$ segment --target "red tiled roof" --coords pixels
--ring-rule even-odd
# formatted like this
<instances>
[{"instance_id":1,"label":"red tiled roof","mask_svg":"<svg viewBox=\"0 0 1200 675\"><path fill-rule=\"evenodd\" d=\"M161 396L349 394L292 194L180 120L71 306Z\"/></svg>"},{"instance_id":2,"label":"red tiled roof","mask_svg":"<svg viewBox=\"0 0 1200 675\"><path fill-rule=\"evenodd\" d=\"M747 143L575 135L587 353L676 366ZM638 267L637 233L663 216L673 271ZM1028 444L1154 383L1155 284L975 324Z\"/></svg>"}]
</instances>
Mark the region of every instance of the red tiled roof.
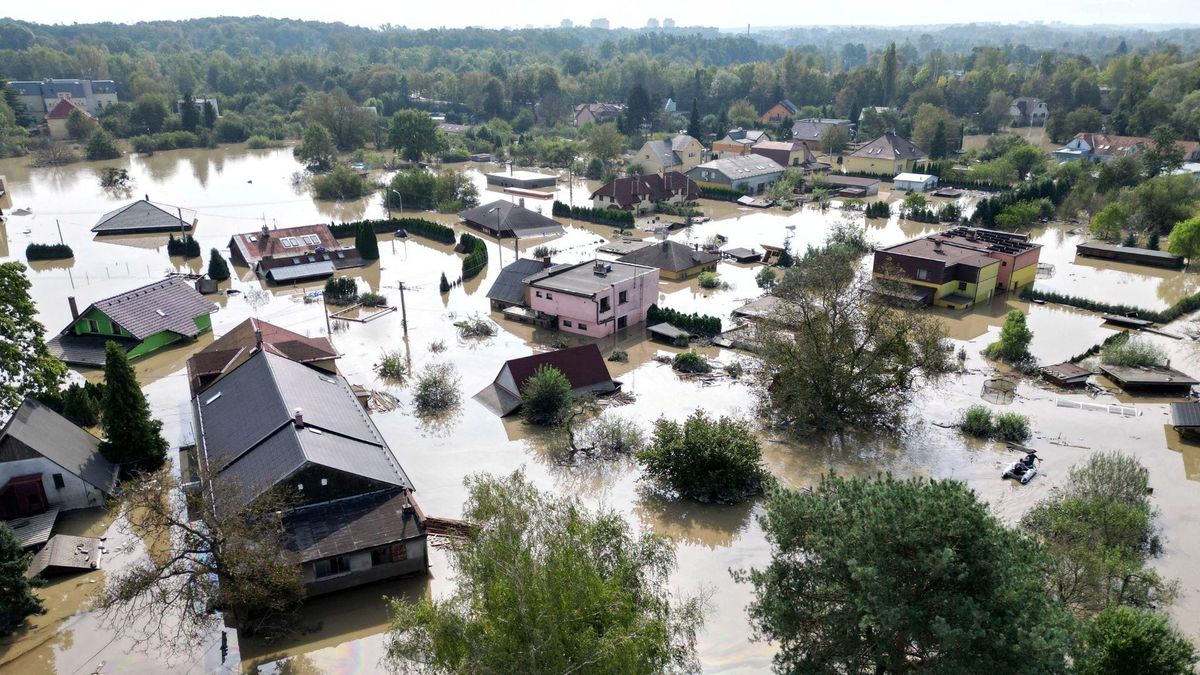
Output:
<instances>
[{"instance_id":1,"label":"red tiled roof","mask_svg":"<svg viewBox=\"0 0 1200 675\"><path fill-rule=\"evenodd\" d=\"M506 363L519 389L542 366L554 367L564 374L570 382L573 389L595 385L611 381L611 377L601 353L595 344L581 346L547 352L511 360Z\"/></svg>"},{"instance_id":2,"label":"red tiled roof","mask_svg":"<svg viewBox=\"0 0 1200 675\"><path fill-rule=\"evenodd\" d=\"M85 110L81 108L68 98L61 98L46 116L47 119L67 119L73 110L79 110L87 117L95 120L96 118Z\"/></svg>"},{"instance_id":3,"label":"red tiled roof","mask_svg":"<svg viewBox=\"0 0 1200 675\"><path fill-rule=\"evenodd\" d=\"M327 337L308 337L253 317L242 322L211 344L188 359L187 364L189 379L194 394L208 386L208 381L230 371L253 354L257 343L256 331L261 331L264 351L301 363L335 359L340 356Z\"/></svg>"},{"instance_id":4,"label":"red tiled roof","mask_svg":"<svg viewBox=\"0 0 1200 675\"><path fill-rule=\"evenodd\" d=\"M611 198L622 208L631 208L646 196L652 201L664 201L677 191L684 191L686 199L690 201L699 198L699 189L695 182L682 173L674 171L663 174L648 174L630 177L620 178L606 184L594 192L590 197L605 196Z\"/></svg>"},{"instance_id":5,"label":"red tiled roof","mask_svg":"<svg viewBox=\"0 0 1200 675\"><path fill-rule=\"evenodd\" d=\"M233 235L229 247L238 251L247 265L253 265L264 258L279 256L293 256L311 253L320 248L327 250L338 250L342 248L327 224L315 224L268 230L268 236L264 237L261 231ZM317 237L317 243L308 243L302 238L307 235Z\"/></svg>"}]
</instances>

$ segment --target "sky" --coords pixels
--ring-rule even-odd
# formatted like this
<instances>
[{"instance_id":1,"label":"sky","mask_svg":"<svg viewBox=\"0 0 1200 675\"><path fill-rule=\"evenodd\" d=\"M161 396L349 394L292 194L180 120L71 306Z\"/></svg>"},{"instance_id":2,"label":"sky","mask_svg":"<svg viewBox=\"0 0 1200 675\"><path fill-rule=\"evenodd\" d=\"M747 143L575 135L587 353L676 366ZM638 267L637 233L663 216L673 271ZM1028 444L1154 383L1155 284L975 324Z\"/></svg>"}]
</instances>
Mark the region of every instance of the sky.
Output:
<instances>
[{"instance_id":1,"label":"sky","mask_svg":"<svg viewBox=\"0 0 1200 675\"><path fill-rule=\"evenodd\" d=\"M88 23L102 21L129 23L145 20L171 20L213 16L243 16L247 14L321 21L339 21L353 25L376 26L387 23L416 28L476 26L494 27L557 26L564 18L582 26L599 17L607 17L613 26L642 27L651 18L673 18L678 26L697 25L740 28L749 20L755 27L802 25L909 25L984 22L1013 23L1021 21L1081 24L1200 24L1200 0L995 0L988 2L930 0L903 3L896 0L857 0L851 4L794 0L761 0L749 7L738 2L718 1L648 3L643 0L611 0L593 3L535 0L498 3L493 0L457 0L440 5L390 0L342 0L338 2L314 2L310 0L206 0L202 2L96 2L92 0L58 0L54 2L13 2L0 9L0 14L38 23Z\"/></svg>"}]
</instances>

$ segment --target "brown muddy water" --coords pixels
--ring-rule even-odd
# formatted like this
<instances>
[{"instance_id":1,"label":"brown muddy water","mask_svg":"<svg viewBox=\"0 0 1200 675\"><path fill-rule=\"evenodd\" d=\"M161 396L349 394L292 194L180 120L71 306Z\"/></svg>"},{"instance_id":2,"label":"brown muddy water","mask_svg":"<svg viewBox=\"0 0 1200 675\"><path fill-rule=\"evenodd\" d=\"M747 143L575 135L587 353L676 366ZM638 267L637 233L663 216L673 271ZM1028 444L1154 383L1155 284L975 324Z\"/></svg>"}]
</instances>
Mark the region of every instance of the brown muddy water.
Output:
<instances>
[{"instance_id":1,"label":"brown muddy water","mask_svg":"<svg viewBox=\"0 0 1200 675\"><path fill-rule=\"evenodd\" d=\"M758 524L759 502L724 508L667 500L646 489L635 466L624 461L579 467L557 464L540 433L495 417L470 398L492 380L504 360L547 347L556 336L491 315L485 293L504 263L514 260L513 242L489 242L490 263L484 274L442 296L437 287L441 273L457 278L461 259L448 248L418 239L381 239L379 263L347 273L399 306L399 282L406 284L407 338L398 312L333 332L342 371L352 382L397 395L401 407L373 417L413 481L427 513L453 518L461 515L463 477L477 471L508 472L521 467L538 486L621 511L635 528L664 534L676 541L679 566L672 583L681 592L710 594L710 611L699 646L705 672L763 672L771 665L772 645L752 641L745 614L751 591L732 581L728 570L765 565L771 552ZM911 428L900 437L799 441L762 434L767 465L785 485L810 486L828 469L862 475L880 471L964 480L1009 523L1061 484L1068 467L1098 450L1130 451L1149 467L1166 540L1166 553L1155 563L1165 575L1181 580L1183 595L1171 611L1181 627L1194 637L1200 629L1200 448L1168 432L1165 399L1133 399L1137 417L1063 406L1059 402L1116 403L1117 395L1058 392L1022 381L1011 408L1030 417L1036 436L1032 443L1046 458L1043 475L1023 489L998 478L1014 455L998 445L971 441L946 427L963 407L979 401L983 382L993 371L978 352L996 336L1006 310L1028 311L1035 355L1048 364L1078 354L1113 332L1095 314L1002 297L971 312L942 314L953 339L969 352L965 372L923 389L913 406ZM195 213L201 247L225 249L231 234L260 228L384 216L380 196L340 203L315 201L290 179L299 169L288 150L227 149L177 151L50 169L27 169L19 159L0 162L16 208L28 208L32 215L9 217L0 234L3 258L21 260L27 243L58 241L58 227L77 255L73 261L33 264L30 276L42 320L51 334L69 322L68 295L85 304L176 271L202 271L201 263L168 258L163 235L94 239L89 230L101 214L141 196ZM222 662L218 633L186 655L139 650L83 607L105 572L64 579L40 590L49 610L31 629L0 645L0 669L9 672L371 672L379 670L387 619L384 595L409 599L448 592L454 582L444 556L434 548L429 578L398 580L312 601L304 610L304 632L276 645L230 637L228 657ZM191 435L183 362L191 353L251 315L312 336L327 331L321 304L304 304L303 295L321 284L264 288L251 272L235 268L235 278L222 285L242 293L217 296L212 335L136 363L151 405L171 442L184 443ZM676 350L644 341L636 327L599 343L603 350L625 349L631 362L610 366L635 401L610 411L646 429L659 415L679 420L698 407L719 414L750 413L754 398L746 383L728 378L705 380L681 377L652 357ZM1054 272L1037 284L1054 290L1144 306L1164 307L1199 287L1197 275L1074 259L1074 245L1083 237L1057 225L1033 232ZM734 246L819 244L837 221L862 222L862 214L839 210L762 211L705 201L701 209L714 220L670 234L677 241L699 244L720 233ZM453 414L431 423L414 417L408 385L378 379L372 367L384 350L402 350L415 371L430 363L451 361L461 378L462 404ZM660 284L660 305L726 317L733 308L758 296L754 267L721 262L718 271L728 288L703 290L693 282ZM588 259L612 228L571 222L562 238L520 240L522 254L543 243L557 249L556 262ZM866 222L867 235L883 246L937 229L893 218ZM452 322L473 314L488 316L501 327L495 338L460 341ZM1200 354L1194 342L1156 336L1183 370L1200 375ZM98 188L98 169L109 164L128 168L135 184L125 196ZM593 183L579 181L556 189L557 198L585 205ZM82 525L121 541L121 529L103 514ZM494 166L465 165L487 200L511 197L485 190L481 170L499 170ZM135 540L130 551L104 560L110 571L145 553ZM747 358L731 350L704 349L722 364ZM527 206L549 212L550 201L527 200ZM421 214L452 225L454 216Z\"/></svg>"}]
</instances>

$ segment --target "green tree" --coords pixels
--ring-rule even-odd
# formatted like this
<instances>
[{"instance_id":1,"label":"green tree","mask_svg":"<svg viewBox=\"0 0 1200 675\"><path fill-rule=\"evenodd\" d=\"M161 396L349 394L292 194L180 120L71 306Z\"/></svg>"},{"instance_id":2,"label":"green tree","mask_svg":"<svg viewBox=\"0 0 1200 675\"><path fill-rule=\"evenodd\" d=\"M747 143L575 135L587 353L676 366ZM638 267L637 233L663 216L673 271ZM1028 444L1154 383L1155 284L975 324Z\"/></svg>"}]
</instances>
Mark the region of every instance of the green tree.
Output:
<instances>
[{"instance_id":1,"label":"green tree","mask_svg":"<svg viewBox=\"0 0 1200 675\"><path fill-rule=\"evenodd\" d=\"M520 472L504 477L474 476L467 479L468 496L462 516L475 526L471 537L448 551L456 585L445 599L396 600L391 603L392 623L387 642L387 658L393 669L465 674L511 672L515 667L533 675L576 672L646 674L697 670L695 639L703 618L700 600L671 595L669 575L675 567L674 546L666 539L650 533L634 536L624 518L612 511L588 512L575 498L559 497L536 490Z\"/></svg>"},{"instance_id":2,"label":"green tree","mask_svg":"<svg viewBox=\"0 0 1200 675\"><path fill-rule=\"evenodd\" d=\"M772 478L763 463L760 446L748 422L724 416L714 420L698 409L682 424L661 417L655 422L652 443L636 455L648 479L684 498L705 502L733 503L762 492Z\"/></svg>"},{"instance_id":3,"label":"green tree","mask_svg":"<svg viewBox=\"0 0 1200 675\"><path fill-rule=\"evenodd\" d=\"M702 138L701 118L700 118L697 98L693 96L687 131L687 135L697 139Z\"/></svg>"},{"instance_id":4,"label":"green tree","mask_svg":"<svg viewBox=\"0 0 1200 675\"><path fill-rule=\"evenodd\" d=\"M1152 131L1150 136L1152 143L1139 154L1146 174L1151 177L1170 173L1182 165L1184 157L1184 149L1180 142L1180 136L1171 126L1163 124L1155 127Z\"/></svg>"},{"instance_id":5,"label":"green tree","mask_svg":"<svg viewBox=\"0 0 1200 675\"><path fill-rule=\"evenodd\" d=\"M388 137L388 144L405 159L411 161L418 161L425 155L435 153L440 145L437 133L437 123L427 114L417 110L405 109L395 113L391 121Z\"/></svg>"},{"instance_id":6,"label":"green tree","mask_svg":"<svg viewBox=\"0 0 1200 675\"><path fill-rule=\"evenodd\" d=\"M24 620L24 617L41 609L41 602L33 592L34 584L23 576L34 554L24 550L10 526L4 522L0 522L0 635L7 635Z\"/></svg>"},{"instance_id":7,"label":"green tree","mask_svg":"<svg viewBox=\"0 0 1200 675\"><path fill-rule=\"evenodd\" d=\"M1023 180L1033 174L1040 173L1047 161L1047 156L1045 152L1032 144L1024 143L1006 152L1004 157L1018 172L1019 177Z\"/></svg>"},{"instance_id":8,"label":"green tree","mask_svg":"<svg viewBox=\"0 0 1200 675\"><path fill-rule=\"evenodd\" d=\"M981 132L990 134L995 132L1011 119L1009 114L1011 99L1005 92L997 90L989 94L985 106L978 116L978 122Z\"/></svg>"},{"instance_id":9,"label":"green tree","mask_svg":"<svg viewBox=\"0 0 1200 675\"><path fill-rule=\"evenodd\" d=\"M314 178L312 183L313 191L318 199L329 200L335 200L356 199L370 193L374 186L360 173L344 166L337 166L331 171Z\"/></svg>"},{"instance_id":10,"label":"green tree","mask_svg":"<svg viewBox=\"0 0 1200 675\"><path fill-rule=\"evenodd\" d=\"M626 103L626 109L624 113L625 125L624 132L631 135L639 134L642 125L650 122L653 114L652 106L648 95L644 87L640 84L635 84L630 90Z\"/></svg>"},{"instance_id":11,"label":"green tree","mask_svg":"<svg viewBox=\"0 0 1200 675\"><path fill-rule=\"evenodd\" d=\"M947 152L947 132L945 120L937 120L930 143L930 159L945 159Z\"/></svg>"},{"instance_id":12,"label":"green tree","mask_svg":"<svg viewBox=\"0 0 1200 675\"><path fill-rule=\"evenodd\" d=\"M49 353L44 340L45 328L37 319L37 309L29 293L31 285L25 274L25 266L16 262L0 263L0 418L5 418L21 404L25 397L53 394L59 390L67 369L64 363Z\"/></svg>"},{"instance_id":13,"label":"green tree","mask_svg":"<svg viewBox=\"0 0 1200 675\"><path fill-rule=\"evenodd\" d=\"M1122 202L1114 201L1108 205L1093 217L1089 229L1093 235L1105 241L1112 242L1120 241L1123 231L1128 226L1129 214L1128 208Z\"/></svg>"},{"instance_id":14,"label":"green tree","mask_svg":"<svg viewBox=\"0 0 1200 675\"><path fill-rule=\"evenodd\" d=\"M1193 177L1184 175L1161 175L1142 182L1130 191L1128 202L1130 206L1130 223L1133 228L1140 231L1148 231L1156 229L1162 232L1169 232L1177 223L1195 215L1196 206L1200 198L1200 185Z\"/></svg>"},{"instance_id":15,"label":"green tree","mask_svg":"<svg viewBox=\"0 0 1200 675\"><path fill-rule=\"evenodd\" d=\"M522 412L525 419L532 424L546 426L556 424L571 405L572 399L572 386L566 376L558 369L547 365L542 365L523 383L519 384L522 400Z\"/></svg>"},{"instance_id":16,"label":"green tree","mask_svg":"<svg viewBox=\"0 0 1200 675\"><path fill-rule=\"evenodd\" d=\"M301 142L293 151L294 156L311 170L318 171L329 170L336 158L336 147L329 131L323 126L319 124L309 124L304 130Z\"/></svg>"},{"instance_id":17,"label":"green tree","mask_svg":"<svg viewBox=\"0 0 1200 675\"><path fill-rule=\"evenodd\" d=\"M896 47L893 41L887 47L880 62L879 78L882 85L883 103L889 107L896 102L896 92L898 68Z\"/></svg>"},{"instance_id":18,"label":"green tree","mask_svg":"<svg viewBox=\"0 0 1200 675\"><path fill-rule=\"evenodd\" d=\"M184 130L191 131L195 131L200 123L200 112L195 104L195 100L190 92L185 92L181 98L180 107L180 123Z\"/></svg>"},{"instance_id":19,"label":"green tree","mask_svg":"<svg viewBox=\"0 0 1200 675\"><path fill-rule=\"evenodd\" d=\"M319 92L311 94L305 100L302 110L308 124L319 124L328 130L335 145L338 149L346 151L359 148L371 138L375 122L375 116L339 90L335 92Z\"/></svg>"},{"instance_id":20,"label":"green tree","mask_svg":"<svg viewBox=\"0 0 1200 675\"><path fill-rule=\"evenodd\" d=\"M170 113L166 100L160 94L144 94L137 97L133 104L130 119L134 131L141 133L154 134L163 130L166 121Z\"/></svg>"},{"instance_id":21,"label":"green tree","mask_svg":"<svg viewBox=\"0 0 1200 675\"><path fill-rule=\"evenodd\" d=\"M918 107L913 118L912 142L924 150L933 158L944 157L950 154L956 148L959 134L959 125L957 119L944 109L929 103L922 103ZM939 122L943 127L945 132L939 140L938 133Z\"/></svg>"},{"instance_id":22,"label":"green tree","mask_svg":"<svg viewBox=\"0 0 1200 675\"><path fill-rule=\"evenodd\" d=\"M479 202L478 195L478 190L468 175L463 172L454 170L445 170L438 173L434 178L432 199L439 211L454 213L477 206Z\"/></svg>"},{"instance_id":23,"label":"green tree","mask_svg":"<svg viewBox=\"0 0 1200 675\"><path fill-rule=\"evenodd\" d=\"M86 148L86 156L88 160L105 160L118 158L122 154L113 137L104 128L97 128L92 133L88 141Z\"/></svg>"},{"instance_id":24,"label":"green tree","mask_svg":"<svg viewBox=\"0 0 1200 675\"><path fill-rule=\"evenodd\" d=\"M100 446L100 450L108 460L130 470L145 470L157 468L164 460L168 444L161 434L162 422L152 418L149 407L134 370L121 346L114 342L108 342L106 346L105 375L105 390L102 408L102 425L105 437Z\"/></svg>"},{"instance_id":25,"label":"green tree","mask_svg":"<svg viewBox=\"0 0 1200 675\"><path fill-rule=\"evenodd\" d=\"M849 135L846 129L839 125L831 127L825 131L821 138L821 148L824 153L828 155L836 155L841 153L845 150L849 143Z\"/></svg>"},{"instance_id":26,"label":"green tree","mask_svg":"<svg viewBox=\"0 0 1200 675\"><path fill-rule=\"evenodd\" d=\"M776 671L788 673L951 673L998 672L1063 673L1071 619L1043 589L1045 556L1033 542L1003 526L964 484L952 481L845 478L830 474L813 490L780 490L771 496L760 522L773 549L769 567L737 575L753 584L755 596L748 611L757 635L777 643Z\"/></svg>"},{"instance_id":27,"label":"green tree","mask_svg":"<svg viewBox=\"0 0 1200 675\"><path fill-rule=\"evenodd\" d=\"M211 100L206 99L204 102L202 112L202 122L205 128L210 129L214 129L217 119L216 109Z\"/></svg>"},{"instance_id":28,"label":"green tree","mask_svg":"<svg viewBox=\"0 0 1200 675\"><path fill-rule=\"evenodd\" d=\"M370 223L365 221L359 223L356 229L355 236L355 247L360 253L364 260L375 260L379 259L379 254L377 237L373 227Z\"/></svg>"},{"instance_id":29,"label":"green tree","mask_svg":"<svg viewBox=\"0 0 1200 675\"><path fill-rule=\"evenodd\" d=\"M1147 610L1125 607L1110 607L1097 616L1084 631L1082 643L1073 658L1077 675L1193 675L1198 661L1196 651L1190 640L1172 626L1166 616Z\"/></svg>"},{"instance_id":30,"label":"green tree","mask_svg":"<svg viewBox=\"0 0 1200 675\"><path fill-rule=\"evenodd\" d=\"M94 398L88 388L77 384L72 384L64 390L62 396L63 406L62 415L78 426L88 427L95 426L99 422L101 410L99 401Z\"/></svg>"},{"instance_id":31,"label":"green tree","mask_svg":"<svg viewBox=\"0 0 1200 675\"><path fill-rule=\"evenodd\" d=\"M212 248L210 252L210 257L207 272L208 278L218 281L223 281L230 278L230 270L226 261L217 248Z\"/></svg>"},{"instance_id":32,"label":"green tree","mask_svg":"<svg viewBox=\"0 0 1200 675\"><path fill-rule=\"evenodd\" d=\"M71 139L80 140L88 137L96 126L95 122L86 115L82 110L76 108L71 110L66 122L66 128Z\"/></svg>"},{"instance_id":33,"label":"green tree","mask_svg":"<svg viewBox=\"0 0 1200 675\"><path fill-rule=\"evenodd\" d=\"M1192 261L1200 257L1200 215L1175 224L1171 231L1168 242L1168 250L1171 254L1182 256Z\"/></svg>"},{"instance_id":34,"label":"green tree","mask_svg":"<svg viewBox=\"0 0 1200 675\"><path fill-rule=\"evenodd\" d=\"M778 275L773 269L764 266L756 276L755 281L759 288L769 292L778 281Z\"/></svg>"},{"instance_id":35,"label":"green tree","mask_svg":"<svg viewBox=\"0 0 1200 675\"><path fill-rule=\"evenodd\" d=\"M608 123L593 126L587 136L588 149L592 156L599 159L606 164L620 156L627 146L627 141L625 137L617 128L615 124Z\"/></svg>"},{"instance_id":36,"label":"green tree","mask_svg":"<svg viewBox=\"0 0 1200 675\"><path fill-rule=\"evenodd\" d=\"M1024 313L1018 310L1008 312L1001 330L999 339L987 347L985 351L988 356L1012 363L1020 363L1033 359L1028 349L1034 335L1026 323L1026 317Z\"/></svg>"},{"instance_id":37,"label":"green tree","mask_svg":"<svg viewBox=\"0 0 1200 675\"><path fill-rule=\"evenodd\" d=\"M414 167L399 172L394 176L389 185L385 197L386 205L390 208L427 209L435 207L434 196L436 178L433 174L418 167Z\"/></svg>"}]
</instances>

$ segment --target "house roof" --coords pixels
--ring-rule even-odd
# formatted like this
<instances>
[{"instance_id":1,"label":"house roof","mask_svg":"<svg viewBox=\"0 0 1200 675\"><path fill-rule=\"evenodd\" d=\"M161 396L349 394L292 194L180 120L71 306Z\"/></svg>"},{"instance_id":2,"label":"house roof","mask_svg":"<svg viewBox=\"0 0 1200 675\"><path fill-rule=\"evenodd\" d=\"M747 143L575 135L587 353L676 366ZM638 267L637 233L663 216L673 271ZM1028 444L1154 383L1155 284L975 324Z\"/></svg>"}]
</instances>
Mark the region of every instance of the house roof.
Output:
<instances>
[{"instance_id":1,"label":"house roof","mask_svg":"<svg viewBox=\"0 0 1200 675\"><path fill-rule=\"evenodd\" d=\"M893 182L916 182L923 183L928 181L935 176L924 174L920 174L908 172L903 172L898 174L893 178Z\"/></svg>"},{"instance_id":2,"label":"house roof","mask_svg":"<svg viewBox=\"0 0 1200 675\"><path fill-rule=\"evenodd\" d=\"M665 139L655 140L647 141L643 147L643 150L647 150L655 155L662 167L666 168L683 163L673 148L672 141Z\"/></svg>"},{"instance_id":3,"label":"house roof","mask_svg":"<svg viewBox=\"0 0 1200 675\"><path fill-rule=\"evenodd\" d=\"M680 338L686 338L690 337L690 333L666 322L662 322L648 327L647 331L651 333L670 340L674 340Z\"/></svg>"},{"instance_id":4,"label":"house roof","mask_svg":"<svg viewBox=\"0 0 1200 675\"><path fill-rule=\"evenodd\" d=\"M781 99L776 105L783 107L790 115L795 115L798 111L797 106L788 99Z\"/></svg>"},{"instance_id":5,"label":"house roof","mask_svg":"<svg viewBox=\"0 0 1200 675\"><path fill-rule=\"evenodd\" d=\"M60 507L51 505L45 512L27 517L6 521L16 537L21 548L31 548L46 543L50 538L55 524L60 511ZM33 478L40 480L40 476L34 474ZM16 480L20 477L16 477L11 480Z\"/></svg>"},{"instance_id":6,"label":"house roof","mask_svg":"<svg viewBox=\"0 0 1200 675\"><path fill-rule=\"evenodd\" d=\"M97 367L104 367L106 360L106 346L108 342L116 342L126 351L131 350L139 344L140 340L101 335L77 335L70 331L68 326L67 330L47 341L47 346L51 354L69 364Z\"/></svg>"},{"instance_id":7,"label":"house roof","mask_svg":"<svg viewBox=\"0 0 1200 675\"><path fill-rule=\"evenodd\" d=\"M745 179L782 172L784 168L772 159L758 155L750 154L740 156L728 157L715 160L702 164L688 171L689 176L699 175L699 171L708 170L715 171L724 175L733 182Z\"/></svg>"},{"instance_id":8,"label":"house roof","mask_svg":"<svg viewBox=\"0 0 1200 675\"><path fill-rule=\"evenodd\" d=\"M67 119L72 111L79 110L86 117L95 121L96 117L77 105L70 98L61 98L55 105L46 115L46 119L61 120Z\"/></svg>"},{"instance_id":9,"label":"house roof","mask_svg":"<svg viewBox=\"0 0 1200 675\"><path fill-rule=\"evenodd\" d=\"M307 262L297 262L291 265L274 266L267 271L267 276L270 281L277 283L282 283L307 279L332 276L336 271L335 264L330 260L316 260Z\"/></svg>"},{"instance_id":10,"label":"house roof","mask_svg":"<svg viewBox=\"0 0 1200 675\"><path fill-rule=\"evenodd\" d=\"M959 226L943 232L939 236L958 245L981 251L1002 253L1014 255L1042 247L1042 245L1032 241L1028 234L1000 231L981 228L971 228L964 226Z\"/></svg>"},{"instance_id":11,"label":"house roof","mask_svg":"<svg viewBox=\"0 0 1200 675\"><path fill-rule=\"evenodd\" d=\"M112 493L117 483L118 468L107 460L99 451L100 440L41 403L31 398L26 398L0 431L0 444L6 438L11 437L105 493Z\"/></svg>"},{"instance_id":12,"label":"house roof","mask_svg":"<svg viewBox=\"0 0 1200 675\"><path fill-rule=\"evenodd\" d=\"M721 255L711 252L698 250L678 242L665 240L656 244L648 246L618 258L618 261L654 267L673 272L678 272L702 265L710 264L719 260Z\"/></svg>"},{"instance_id":13,"label":"house roof","mask_svg":"<svg viewBox=\"0 0 1200 675\"><path fill-rule=\"evenodd\" d=\"M542 271L544 266L541 261L530 259L518 259L503 268L486 294L487 298L513 305L523 305L525 301L525 278Z\"/></svg>"},{"instance_id":14,"label":"house roof","mask_svg":"<svg viewBox=\"0 0 1200 675\"><path fill-rule=\"evenodd\" d=\"M540 353L507 361L493 383L477 394L475 398L502 415L508 414L521 405L521 387L543 367L552 367L560 371L569 381L573 391L595 391L601 393L615 391L619 385L612 380L600 350L594 343L575 347ZM511 377L511 383L515 385L516 392L509 386L505 377L506 371Z\"/></svg>"},{"instance_id":15,"label":"house roof","mask_svg":"<svg viewBox=\"0 0 1200 675\"><path fill-rule=\"evenodd\" d=\"M1170 409L1171 425L1175 427L1200 427L1200 403L1196 402L1184 402L1180 403L1170 403Z\"/></svg>"},{"instance_id":16,"label":"house roof","mask_svg":"<svg viewBox=\"0 0 1200 675\"><path fill-rule=\"evenodd\" d=\"M617 117L625 108L625 104L607 103L587 103L575 105L575 116L577 120L584 112L590 113L593 117L598 118L606 117L613 118Z\"/></svg>"},{"instance_id":17,"label":"house roof","mask_svg":"<svg viewBox=\"0 0 1200 675\"><path fill-rule=\"evenodd\" d=\"M221 375L231 371L254 354L258 344L257 333L261 333L263 350L300 363L329 360L339 358L339 354L327 337L307 337L265 321L252 317L240 323L224 335L187 360L188 375L193 395L199 391L199 385L202 378Z\"/></svg>"},{"instance_id":18,"label":"house roof","mask_svg":"<svg viewBox=\"0 0 1200 675\"><path fill-rule=\"evenodd\" d=\"M92 537L83 537L61 534L56 534L50 538L44 547L36 553L25 573L25 578L32 578L48 570L55 571L86 571L98 568L100 561L100 539Z\"/></svg>"},{"instance_id":19,"label":"house roof","mask_svg":"<svg viewBox=\"0 0 1200 675\"><path fill-rule=\"evenodd\" d=\"M245 504L308 463L374 480L382 484L409 488L413 486L345 379L264 351L256 353L216 383L192 399L200 432L197 441L205 460L223 476L233 477L242 487ZM296 409L301 410L302 423L297 422Z\"/></svg>"},{"instance_id":20,"label":"house roof","mask_svg":"<svg viewBox=\"0 0 1200 675\"><path fill-rule=\"evenodd\" d=\"M792 138L802 140L820 140L830 128L838 126L849 128L851 124L850 120L827 118L808 118L795 121L792 128Z\"/></svg>"},{"instance_id":21,"label":"house roof","mask_svg":"<svg viewBox=\"0 0 1200 675\"><path fill-rule=\"evenodd\" d=\"M917 258L942 262L946 268L961 264L970 267L984 268L994 264L999 266L1000 260L988 256L973 247L966 246L956 241L935 235L911 240L876 250L878 253L902 255Z\"/></svg>"},{"instance_id":22,"label":"house roof","mask_svg":"<svg viewBox=\"0 0 1200 675\"><path fill-rule=\"evenodd\" d=\"M541 271L525 279L526 284L542 289L591 296L620 282L657 272L654 268L628 263L591 260L579 263L556 265ZM597 265L603 266L604 274L596 274Z\"/></svg>"},{"instance_id":23,"label":"house roof","mask_svg":"<svg viewBox=\"0 0 1200 675\"><path fill-rule=\"evenodd\" d=\"M211 313L217 309L216 305L205 298L183 279L179 277L169 277L93 303L81 315L93 308L101 312L140 341L165 330L188 337L194 337L201 332L194 319ZM63 332L71 331L70 324Z\"/></svg>"},{"instance_id":24,"label":"house roof","mask_svg":"<svg viewBox=\"0 0 1200 675\"><path fill-rule=\"evenodd\" d=\"M738 127L729 131L725 137L718 143L751 145L762 141L771 140L765 131L759 130L749 130Z\"/></svg>"},{"instance_id":25,"label":"house roof","mask_svg":"<svg viewBox=\"0 0 1200 675\"><path fill-rule=\"evenodd\" d=\"M320 250L329 251L343 249L327 224L313 224L270 230L263 230L233 235L229 244L231 249L235 249L242 259L250 266L265 258L284 256L290 257L312 253Z\"/></svg>"},{"instance_id":26,"label":"house roof","mask_svg":"<svg viewBox=\"0 0 1200 675\"><path fill-rule=\"evenodd\" d=\"M620 208L631 208L646 198L654 202L666 200L675 192L682 191L688 201L699 198L699 189L695 182L682 173L674 170L661 174L655 173L619 178L604 185L591 194L591 198L595 199L599 196L610 197Z\"/></svg>"},{"instance_id":27,"label":"house roof","mask_svg":"<svg viewBox=\"0 0 1200 675\"><path fill-rule=\"evenodd\" d=\"M880 180L876 178L832 174L828 174L820 178L824 183L830 185L868 188L879 185Z\"/></svg>"},{"instance_id":28,"label":"house roof","mask_svg":"<svg viewBox=\"0 0 1200 675\"><path fill-rule=\"evenodd\" d=\"M410 501L404 490L387 490L296 509L284 518L285 535L283 545L289 556L297 564L362 550L414 538L424 533L414 510L406 508Z\"/></svg>"},{"instance_id":29,"label":"house roof","mask_svg":"<svg viewBox=\"0 0 1200 675\"><path fill-rule=\"evenodd\" d=\"M105 234L191 231L192 223L181 219L177 212L167 210L146 200L138 200L102 215L90 231Z\"/></svg>"},{"instance_id":30,"label":"house roof","mask_svg":"<svg viewBox=\"0 0 1200 675\"><path fill-rule=\"evenodd\" d=\"M520 236L538 236L564 233L561 223L524 207L505 200L497 200L462 212L458 215L468 223L480 228L500 232L511 231Z\"/></svg>"},{"instance_id":31,"label":"house roof","mask_svg":"<svg viewBox=\"0 0 1200 675\"><path fill-rule=\"evenodd\" d=\"M857 149L849 156L873 159L902 160L927 158L927 154L909 140L891 131L888 131Z\"/></svg>"}]
</instances>

